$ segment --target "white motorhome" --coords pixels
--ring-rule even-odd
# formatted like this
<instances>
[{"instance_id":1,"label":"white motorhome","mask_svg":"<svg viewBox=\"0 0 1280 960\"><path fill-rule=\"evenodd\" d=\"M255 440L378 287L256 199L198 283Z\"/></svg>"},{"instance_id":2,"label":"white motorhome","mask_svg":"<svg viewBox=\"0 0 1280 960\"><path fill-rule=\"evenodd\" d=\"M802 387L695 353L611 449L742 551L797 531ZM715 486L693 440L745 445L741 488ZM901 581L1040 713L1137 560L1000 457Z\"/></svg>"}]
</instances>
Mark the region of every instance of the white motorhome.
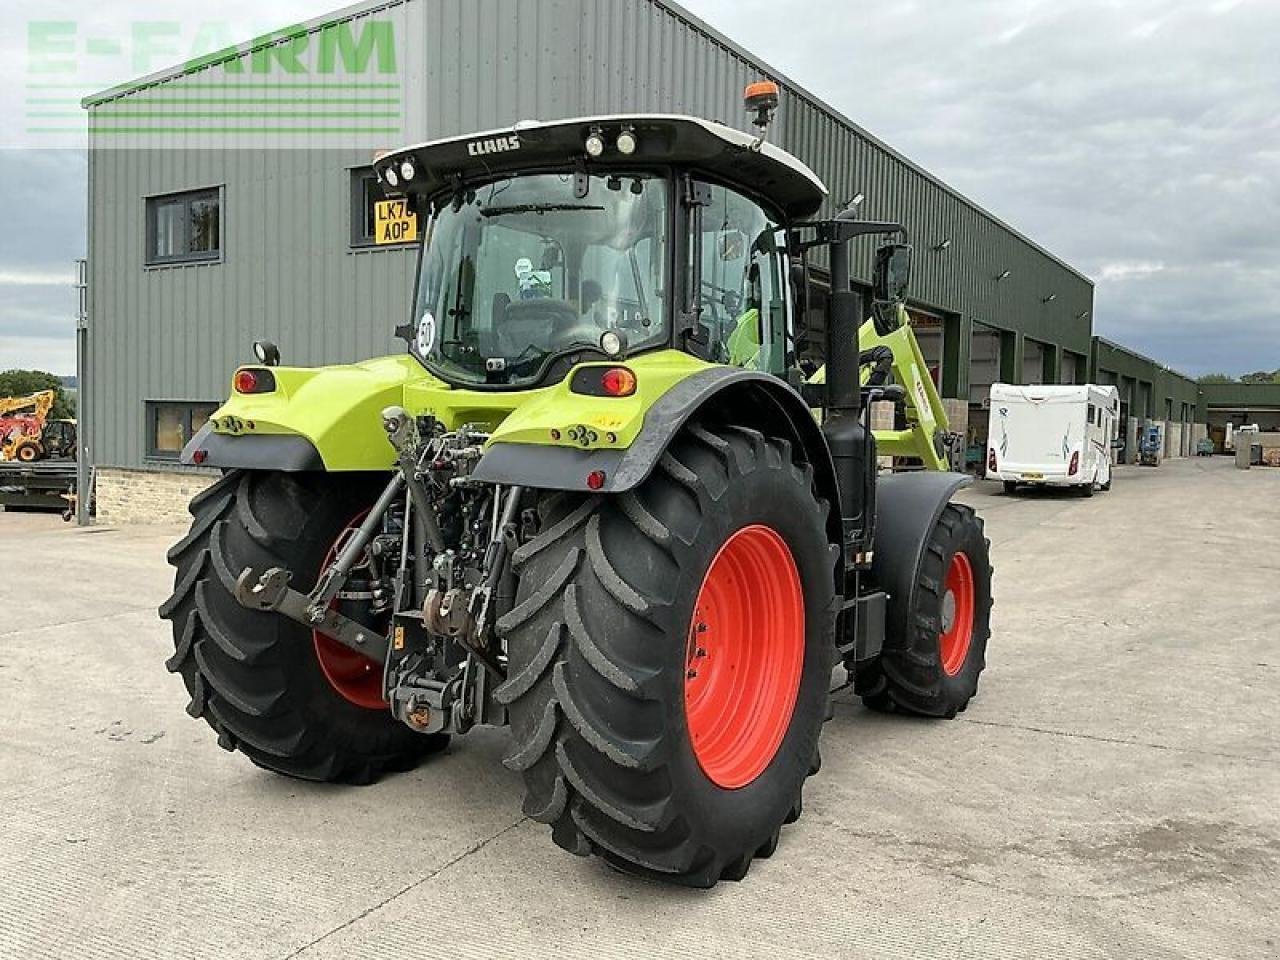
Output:
<instances>
[{"instance_id":1,"label":"white motorhome","mask_svg":"<svg viewBox=\"0 0 1280 960\"><path fill-rule=\"evenodd\" d=\"M1005 492L1013 492L1019 484L1077 488L1086 496L1092 496L1094 489L1108 490L1111 484L1112 450L1119 422L1119 395L1115 386L1079 385L1036 385L1020 386L998 383L991 386L987 465L987 478L1003 481Z\"/></svg>"}]
</instances>

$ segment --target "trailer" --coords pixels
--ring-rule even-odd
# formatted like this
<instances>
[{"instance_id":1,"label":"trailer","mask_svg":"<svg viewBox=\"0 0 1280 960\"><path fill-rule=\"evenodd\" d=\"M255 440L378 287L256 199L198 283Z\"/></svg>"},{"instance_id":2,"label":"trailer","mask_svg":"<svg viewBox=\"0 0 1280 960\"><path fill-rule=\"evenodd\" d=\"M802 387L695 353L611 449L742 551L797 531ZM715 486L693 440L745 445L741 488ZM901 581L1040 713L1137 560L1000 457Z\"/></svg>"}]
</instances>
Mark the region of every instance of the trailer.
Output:
<instances>
[{"instance_id":1,"label":"trailer","mask_svg":"<svg viewBox=\"0 0 1280 960\"><path fill-rule=\"evenodd\" d=\"M76 482L76 461L71 458L58 458L33 462L17 461L0 461L0 508L57 510L66 513Z\"/></svg>"},{"instance_id":2,"label":"trailer","mask_svg":"<svg viewBox=\"0 0 1280 960\"><path fill-rule=\"evenodd\" d=\"M1084 496L1092 496L1095 489L1110 490L1112 467L1112 451L1116 444L1119 419L1119 395L1115 386L1083 385L1039 385L1019 386L997 383L991 388L987 476L1003 482L1006 493L1013 493L1019 485L1077 488Z\"/></svg>"}]
</instances>

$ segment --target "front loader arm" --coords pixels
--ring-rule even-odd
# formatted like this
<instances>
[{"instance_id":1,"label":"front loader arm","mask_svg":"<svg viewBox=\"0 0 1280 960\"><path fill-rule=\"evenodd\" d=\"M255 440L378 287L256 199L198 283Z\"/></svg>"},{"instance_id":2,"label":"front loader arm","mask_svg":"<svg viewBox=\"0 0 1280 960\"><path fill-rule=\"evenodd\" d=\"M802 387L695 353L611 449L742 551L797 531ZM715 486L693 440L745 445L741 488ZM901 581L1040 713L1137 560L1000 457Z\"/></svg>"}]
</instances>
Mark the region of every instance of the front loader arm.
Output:
<instances>
[{"instance_id":1,"label":"front loader arm","mask_svg":"<svg viewBox=\"0 0 1280 960\"><path fill-rule=\"evenodd\" d=\"M949 420L913 331L905 315L905 310L899 306L900 322L896 329L885 335L877 333L873 320L867 320L859 330L859 349L865 359L867 352L880 348L888 351L892 358L889 372L893 381L904 389L906 429L873 430L879 455L918 458L927 470L950 471L946 442L950 429ZM860 382L867 387L876 368L875 362L862 365ZM825 364L808 379L811 384L826 383Z\"/></svg>"},{"instance_id":2,"label":"front loader arm","mask_svg":"<svg viewBox=\"0 0 1280 960\"><path fill-rule=\"evenodd\" d=\"M864 352L876 347L886 347L892 354L892 380L902 386L906 394L905 403L906 429L874 430L878 453L882 455L919 458L928 470L946 471L950 469L943 440L951 428L948 418L912 328L904 317L898 328L885 335L878 334L872 321L866 321L859 332L859 347ZM869 368L863 368L864 385L870 374Z\"/></svg>"}]
</instances>

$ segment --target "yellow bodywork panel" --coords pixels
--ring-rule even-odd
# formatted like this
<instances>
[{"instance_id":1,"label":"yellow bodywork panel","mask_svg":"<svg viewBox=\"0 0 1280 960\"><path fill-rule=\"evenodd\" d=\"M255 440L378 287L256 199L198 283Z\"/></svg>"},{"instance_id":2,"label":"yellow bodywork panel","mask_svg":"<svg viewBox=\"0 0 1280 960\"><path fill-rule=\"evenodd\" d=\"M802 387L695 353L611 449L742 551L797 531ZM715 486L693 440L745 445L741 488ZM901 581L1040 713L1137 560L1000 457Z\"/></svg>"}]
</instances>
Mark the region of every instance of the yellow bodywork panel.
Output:
<instances>
[{"instance_id":1,"label":"yellow bodywork panel","mask_svg":"<svg viewBox=\"0 0 1280 960\"><path fill-rule=\"evenodd\" d=\"M572 376L545 388L490 391L456 388L432 376L414 357L407 355L379 358L354 364L314 368L272 367L276 389L262 394L241 394L233 391L230 398L209 420L213 431L225 435L300 435L309 440L319 453L327 471L388 470L396 457L382 426L381 412L389 406L402 406L412 414L434 416L449 430L465 424L481 425L493 435L490 442L539 444L587 449L625 449L637 438L648 409L672 386L709 365L677 350L662 350L618 363L589 363L574 369L625 366L636 375L637 389L630 397L586 396L570 391Z\"/></svg>"}]
</instances>

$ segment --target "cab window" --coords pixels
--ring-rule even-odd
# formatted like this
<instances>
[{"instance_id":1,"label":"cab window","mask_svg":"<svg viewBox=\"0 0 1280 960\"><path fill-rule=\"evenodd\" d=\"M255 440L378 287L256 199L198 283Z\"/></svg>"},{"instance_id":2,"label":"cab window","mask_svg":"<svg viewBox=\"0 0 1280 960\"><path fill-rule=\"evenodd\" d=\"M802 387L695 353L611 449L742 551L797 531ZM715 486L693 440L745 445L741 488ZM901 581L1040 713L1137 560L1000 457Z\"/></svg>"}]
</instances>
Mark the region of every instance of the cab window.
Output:
<instances>
[{"instance_id":1,"label":"cab window","mask_svg":"<svg viewBox=\"0 0 1280 960\"><path fill-rule=\"evenodd\" d=\"M786 367L786 306L785 259L781 228L753 201L729 189L714 185L710 186L710 204L702 209L700 319L708 341L709 359L743 368L781 373Z\"/></svg>"}]
</instances>

